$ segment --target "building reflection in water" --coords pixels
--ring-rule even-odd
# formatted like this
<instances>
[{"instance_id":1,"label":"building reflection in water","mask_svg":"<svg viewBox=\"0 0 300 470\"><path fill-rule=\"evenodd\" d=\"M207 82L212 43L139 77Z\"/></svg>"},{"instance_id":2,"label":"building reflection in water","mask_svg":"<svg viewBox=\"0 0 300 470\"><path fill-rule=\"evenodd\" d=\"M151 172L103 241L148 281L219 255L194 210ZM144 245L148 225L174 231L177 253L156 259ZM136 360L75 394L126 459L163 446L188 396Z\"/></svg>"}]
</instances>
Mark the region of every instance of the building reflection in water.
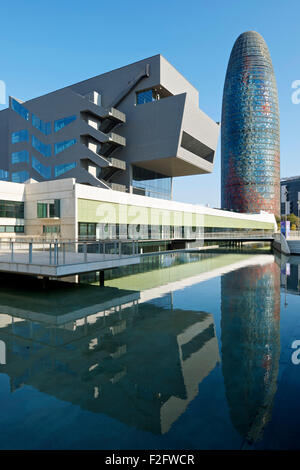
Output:
<instances>
[{"instance_id":1,"label":"building reflection in water","mask_svg":"<svg viewBox=\"0 0 300 470\"><path fill-rule=\"evenodd\" d=\"M261 439L264 428L271 417L274 397L276 392L280 350L280 333L279 329L280 313L280 267L275 263L263 265L251 266L230 273L221 278L221 309L222 313L221 324L222 358L222 368L228 403L232 422L238 432L251 444Z\"/></svg>"},{"instance_id":2,"label":"building reflection in water","mask_svg":"<svg viewBox=\"0 0 300 470\"><path fill-rule=\"evenodd\" d=\"M291 258L285 257L285 263L281 265L281 285L282 291L287 292L285 293L296 295L300 295L300 256L294 256Z\"/></svg>"},{"instance_id":3,"label":"building reflection in water","mask_svg":"<svg viewBox=\"0 0 300 470\"><path fill-rule=\"evenodd\" d=\"M38 390L96 413L104 413L129 425L158 434L167 432L197 394L199 384L215 367L219 360L218 344L212 315L204 312L174 309L172 305L172 293L139 304L140 293L118 289L89 286L67 287L51 295L39 293L37 300L35 295L0 291L0 312L9 311L9 315L0 313L0 340L6 344L6 365L2 365L0 371L9 375L12 393L25 384L32 386Z\"/></svg>"}]
</instances>

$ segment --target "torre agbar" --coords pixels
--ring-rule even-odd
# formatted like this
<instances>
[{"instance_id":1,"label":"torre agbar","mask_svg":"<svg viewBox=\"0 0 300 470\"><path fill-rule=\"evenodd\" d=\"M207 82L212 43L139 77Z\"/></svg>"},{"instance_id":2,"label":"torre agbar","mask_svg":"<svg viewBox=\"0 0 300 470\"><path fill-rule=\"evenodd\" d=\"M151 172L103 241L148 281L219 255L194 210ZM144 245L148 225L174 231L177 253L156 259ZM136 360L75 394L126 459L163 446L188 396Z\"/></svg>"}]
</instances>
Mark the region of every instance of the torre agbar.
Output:
<instances>
[{"instance_id":1,"label":"torre agbar","mask_svg":"<svg viewBox=\"0 0 300 470\"><path fill-rule=\"evenodd\" d=\"M276 82L269 50L262 36L253 30L242 34L238 37L233 47L229 61L224 86L222 110L221 143L222 177L222 208L242 212L250 213L269 212L279 216L280 212L280 139L278 97Z\"/></svg>"}]
</instances>

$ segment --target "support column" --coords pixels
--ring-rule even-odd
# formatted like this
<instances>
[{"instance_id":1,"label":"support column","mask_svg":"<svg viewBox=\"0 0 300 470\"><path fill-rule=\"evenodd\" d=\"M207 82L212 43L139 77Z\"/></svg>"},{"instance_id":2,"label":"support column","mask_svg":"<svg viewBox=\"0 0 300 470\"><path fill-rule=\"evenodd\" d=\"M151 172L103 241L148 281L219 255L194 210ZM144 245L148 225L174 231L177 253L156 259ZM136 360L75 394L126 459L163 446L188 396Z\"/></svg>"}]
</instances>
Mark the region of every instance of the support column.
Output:
<instances>
[{"instance_id":1,"label":"support column","mask_svg":"<svg viewBox=\"0 0 300 470\"><path fill-rule=\"evenodd\" d=\"M45 289L47 288L49 280L49 277L48 276L44 276L42 280L42 288Z\"/></svg>"},{"instance_id":2,"label":"support column","mask_svg":"<svg viewBox=\"0 0 300 470\"><path fill-rule=\"evenodd\" d=\"M104 286L104 272L102 269L99 273L99 286Z\"/></svg>"}]
</instances>

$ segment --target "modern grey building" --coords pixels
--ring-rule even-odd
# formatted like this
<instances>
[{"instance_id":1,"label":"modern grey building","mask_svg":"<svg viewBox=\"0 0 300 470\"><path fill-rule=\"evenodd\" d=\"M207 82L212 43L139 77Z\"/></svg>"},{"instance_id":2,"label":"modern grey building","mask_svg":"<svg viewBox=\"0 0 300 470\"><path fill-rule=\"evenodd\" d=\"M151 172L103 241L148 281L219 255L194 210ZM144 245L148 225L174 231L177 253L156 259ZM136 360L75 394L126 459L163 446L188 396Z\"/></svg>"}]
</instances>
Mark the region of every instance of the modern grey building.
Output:
<instances>
[{"instance_id":1,"label":"modern grey building","mask_svg":"<svg viewBox=\"0 0 300 470\"><path fill-rule=\"evenodd\" d=\"M73 177L80 183L142 195L168 199L172 199L172 178L177 176L192 175L212 172L219 131L219 125L198 108L198 92L161 54L140 61L25 102L10 96L9 108L0 112L0 179L22 183L31 178L39 182L49 180Z\"/></svg>"},{"instance_id":2,"label":"modern grey building","mask_svg":"<svg viewBox=\"0 0 300 470\"><path fill-rule=\"evenodd\" d=\"M281 215L288 215L293 214L299 217L300 213L300 176L285 178L281 179Z\"/></svg>"}]
</instances>

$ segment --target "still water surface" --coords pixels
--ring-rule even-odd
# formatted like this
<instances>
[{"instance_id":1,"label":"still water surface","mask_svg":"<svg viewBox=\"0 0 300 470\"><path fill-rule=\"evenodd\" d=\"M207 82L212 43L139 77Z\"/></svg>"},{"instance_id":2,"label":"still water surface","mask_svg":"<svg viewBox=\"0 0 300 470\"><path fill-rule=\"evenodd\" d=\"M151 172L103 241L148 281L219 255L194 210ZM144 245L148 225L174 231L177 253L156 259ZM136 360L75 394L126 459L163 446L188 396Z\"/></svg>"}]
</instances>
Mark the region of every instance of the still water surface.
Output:
<instances>
[{"instance_id":1,"label":"still water surface","mask_svg":"<svg viewBox=\"0 0 300 470\"><path fill-rule=\"evenodd\" d=\"M142 265L107 281L104 288L93 285L54 284L46 291L34 284L17 286L8 281L0 286L0 449L300 449L300 351L300 301L299 292L300 262L297 258L281 260L271 254L221 253L212 254L172 254L144 257Z\"/></svg>"}]
</instances>

